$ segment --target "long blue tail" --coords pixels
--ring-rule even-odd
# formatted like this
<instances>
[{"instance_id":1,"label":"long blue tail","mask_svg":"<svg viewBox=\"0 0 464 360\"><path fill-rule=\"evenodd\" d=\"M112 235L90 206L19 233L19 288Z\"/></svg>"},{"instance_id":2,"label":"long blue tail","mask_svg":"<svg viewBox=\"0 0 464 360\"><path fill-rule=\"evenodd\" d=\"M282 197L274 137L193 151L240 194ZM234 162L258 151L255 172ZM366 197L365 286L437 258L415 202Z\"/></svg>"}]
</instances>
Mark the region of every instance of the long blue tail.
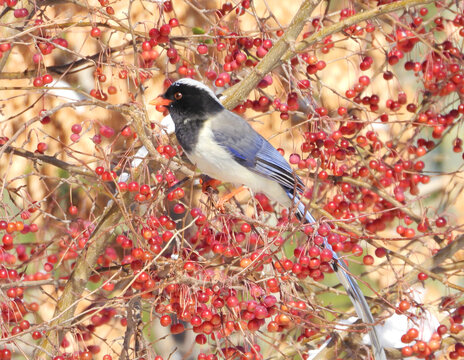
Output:
<instances>
[{"instance_id":1,"label":"long blue tail","mask_svg":"<svg viewBox=\"0 0 464 360\"><path fill-rule=\"evenodd\" d=\"M345 263L333 250L325 237L324 242L325 247L332 251L333 259L332 267L336 273L339 280L345 289L352 303L359 318L366 324L373 324L374 320L366 300L357 282L349 273ZM386 355L383 347L380 342L375 326L371 325L368 329L371 344L373 348L374 354L376 360L386 360ZM299 215L311 224L316 222L314 218L309 211L306 211L305 204L301 202L299 198L292 193L287 193L290 198L294 201L299 213Z\"/></svg>"}]
</instances>

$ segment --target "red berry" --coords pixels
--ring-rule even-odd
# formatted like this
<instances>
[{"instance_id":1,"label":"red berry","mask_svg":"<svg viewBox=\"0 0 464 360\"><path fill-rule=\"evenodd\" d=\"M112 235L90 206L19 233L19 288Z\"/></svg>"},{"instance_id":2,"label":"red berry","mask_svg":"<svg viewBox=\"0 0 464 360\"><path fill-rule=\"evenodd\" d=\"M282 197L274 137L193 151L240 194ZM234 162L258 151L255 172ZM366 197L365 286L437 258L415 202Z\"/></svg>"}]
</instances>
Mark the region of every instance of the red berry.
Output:
<instances>
[{"instance_id":1,"label":"red berry","mask_svg":"<svg viewBox=\"0 0 464 360\"><path fill-rule=\"evenodd\" d=\"M424 273L422 273L422 272L418 274L418 280L423 281L427 280L428 279L428 275Z\"/></svg>"},{"instance_id":2,"label":"red berry","mask_svg":"<svg viewBox=\"0 0 464 360\"><path fill-rule=\"evenodd\" d=\"M36 77L33 82L33 86L36 87L42 87L44 83L42 77Z\"/></svg>"},{"instance_id":3,"label":"red berry","mask_svg":"<svg viewBox=\"0 0 464 360\"><path fill-rule=\"evenodd\" d=\"M375 251L375 255L380 258L384 257L385 255L386 257L387 252L385 248L381 247L382 248L377 248Z\"/></svg>"},{"instance_id":4,"label":"red berry","mask_svg":"<svg viewBox=\"0 0 464 360\"><path fill-rule=\"evenodd\" d=\"M179 25L179 20L176 18L171 18L169 21L169 25L171 28L178 27Z\"/></svg>"},{"instance_id":5,"label":"red berry","mask_svg":"<svg viewBox=\"0 0 464 360\"><path fill-rule=\"evenodd\" d=\"M399 303L398 308L401 312L405 312L405 311L409 310L409 309L411 305L409 302L410 301L403 300Z\"/></svg>"},{"instance_id":6,"label":"red berry","mask_svg":"<svg viewBox=\"0 0 464 360\"><path fill-rule=\"evenodd\" d=\"M99 38L101 35L101 30L97 27L93 27L91 30L91 36L95 38Z\"/></svg>"},{"instance_id":7,"label":"red berry","mask_svg":"<svg viewBox=\"0 0 464 360\"><path fill-rule=\"evenodd\" d=\"M404 357L409 357L413 355L413 350L410 346L406 346L401 349L401 352Z\"/></svg>"},{"instance_id":8,"label":"red berry","mask_svg":"<svg viewBox=\"0 0 464 360\"><path fill-rule=\"evenodd\" d=\"M441 217L440 217L438 218L437 218L435 222L436 226L440 228L446 226L447 222L445 218Z\"/></svg>"},{"instance_id":9,"label":"red berry","mask_svg":"<svg viewBox=\"0 0 464 360\"><path fill-rule=\"evenodd\" d=\"M326 180L328 177L328 175L326 171L324 170L323 170L319 172L318 177L318 178L322 180Z\"/></svg>"},{"instance_id":10,"label":"red berry","mask_svg":"<svg viewBox=\"0 0 464 360\"><path fill-rule=\"evenodd\" d=\"M202 44L200 44L199 46L198 44L197 50L199 54L203 55L208 53L208 47L206 45Z\"/></svg>"},{"instance_id":11,"label":"red berry","mask_svg":"<svg viewBox=\"0 0 464 360\"><path fill-rule=\"evenodd\" d=\"M53 81L53 77L49 74L45 74L42 78L44 84L48 84L52 82Z\"/></svg>"},{"instance_id":12,"label":"red berry","mask_svg":"<svg viewBox=\"0 0 464 360\"><path fill-rule=\"evenodd\" d=\"M171 29L170 25L166 24L165 24L160 27L159 31L162 37L163 36L168 36L170 34L171 30Z\"/></svg>"},{"instance_id":13,"label":"red berry","mask_svg":"<svg viewBox=\"0 0 464 360\"><path fill-rule=\"evenodd\" d=\"M82 130L82 126L79 124L73 124L71 128L71 131L75 134L79 134Z\"/></svg>"},{"instance_id":14,"label":"red berry","mask_svg":"<svg viewBox=\"0 0 464 360\"><path fill-rule=\"evenodd\" d=\"M18 8L20 9L15 9L13 13L14 17L19 18L27 17L29 15L29 11L25 8Z\"/></svg>"},{"instance_id":15,"label":"red berry","mask_svg":"<svg viewBox=\"0 0 464 360\"><path fill-rule=\"evenodd\" d=\"M101 136L103 136L107 138L111 138L115 134L115 130L112 128L108 126L104 125L102 125L99 130Z\"/></svg>"},{"instance_id":16,"label":"red berry","mask_svg":"<svg viewBox=\"0 0 464 360\"><path fill-rule=\"evenodd\" d=\"M78 211L78 210L77 206L71 205L68 210L71 215L77 215Z\"/></svg>"},{"instance_id":17,"label":"red berry","mask_svg":"<svg viewBox=\"0 0 464 360\"><path fill-rule=\"evenodd\" d=\"M185 329L183 324L182 323L178 323L171 326L171 333L174 334L179 334L183 332L184 332Z\"/></svg>"},{"instance_id":18,"label":"red berry","mask_svg":"<svg viewBox=\"0 0 464 360\"><path fill-rule=\"evenodd\" d=\"M46 143L41 142L37 144L37 149L36 151L42 154L46 151L47 147L48 147Z\"/></svg>"},{"instance_id":19,"label":"red berry","mask_svg":"<svg viewBox=\"0 0 464 360\"><path fill-rule=\"evenodd\" d=\"M370 255L365 255L363 259L363 263L366 265L372 265L374 262L374 258Z\"/></svg>"}]
</instances>

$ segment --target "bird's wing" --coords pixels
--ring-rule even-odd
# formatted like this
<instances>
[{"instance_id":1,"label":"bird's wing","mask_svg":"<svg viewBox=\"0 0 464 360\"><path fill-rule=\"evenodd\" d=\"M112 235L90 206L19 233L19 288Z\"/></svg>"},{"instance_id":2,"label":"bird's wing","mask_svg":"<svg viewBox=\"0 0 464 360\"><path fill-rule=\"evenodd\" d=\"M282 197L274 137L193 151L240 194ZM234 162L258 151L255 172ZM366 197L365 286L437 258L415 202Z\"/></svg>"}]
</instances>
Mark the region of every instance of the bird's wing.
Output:
<instances>
[{"instance_id":1,"label":"bird's wing","mask_svg":"<svg viewBox=\"0 0 464 360\"><path fill-rule=\"evenodd\" d=\"M286 191L294 191L296 183L298 185L298 190L302 190L304 187L302 182L294 172L283 156L265 139L259 134L241 117L229 111L223 111L211 120L211 128L215 140L232 154L235 160L250 170L258 174L274 180L280 184Z\"/></svg>"}]
</instances>

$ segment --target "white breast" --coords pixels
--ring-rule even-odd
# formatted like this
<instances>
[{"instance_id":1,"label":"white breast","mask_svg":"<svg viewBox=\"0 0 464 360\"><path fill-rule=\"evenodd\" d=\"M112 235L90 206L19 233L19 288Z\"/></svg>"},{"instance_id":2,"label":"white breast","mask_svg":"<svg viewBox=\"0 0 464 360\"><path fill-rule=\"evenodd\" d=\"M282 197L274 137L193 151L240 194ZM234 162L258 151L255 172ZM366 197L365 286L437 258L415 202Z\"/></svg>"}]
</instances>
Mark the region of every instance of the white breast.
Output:
<instances>
[{"instance_id":1,"label":"white breast","mask_svg":"<svg viewBox=\"0 0 464 360\"><path fill-rule=\"evenodd\" d=\"M218 145L213 139L213 133L207 121L199 134L198 142L193 151L187 154L191 162L196 165L201 172L215 179L225 182L232 183L238 185L244 185L256 192L261 192L265 194L270 198L280 203L285 206L289 207L291 202L282 187L276 182L249 170L235 161L231 154L224 148Z\"/></svg>"}]
</instances>

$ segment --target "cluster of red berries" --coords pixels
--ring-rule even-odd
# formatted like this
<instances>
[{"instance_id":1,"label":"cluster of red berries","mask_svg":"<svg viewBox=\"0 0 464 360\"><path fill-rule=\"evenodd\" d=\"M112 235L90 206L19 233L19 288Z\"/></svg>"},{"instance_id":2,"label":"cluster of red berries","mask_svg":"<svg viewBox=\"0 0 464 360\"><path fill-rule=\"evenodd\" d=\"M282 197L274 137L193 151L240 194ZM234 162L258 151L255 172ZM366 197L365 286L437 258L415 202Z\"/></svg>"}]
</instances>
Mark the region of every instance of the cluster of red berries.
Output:
<instances>
[{"instance_id":1,"label":"cluster of red berries","mask_svg":"<svg viewBox=\"0 0 464 360\"><path fill-rule=\"evenodd\" d=\"M0 262L5 265L0 265L0 282L4 284L13 283L20 281L26 282L27 281L41 280L49 278L44 274L39 272L35 274L26 275L18 273L16 269L8 267L16 264L17 260L24 262L29 260L26 244L14 244L14 233L26 234L30 232L37 232L38 228L36 224L26 225L22 221L10 222L2 220L0 223L0 231L5 232L2 238L2 251L0 255ZM33 339L41 336L41 332L29 330L31 326L30 322L24 318L28 313L35 312L39 309L39 305L34 302L26 303L23 298L24 296L24 287L12 286L5 291L5 298L0 303L0 308L2 321L8 325L2 329L2 337L7 337L16 335L25 331L31 331ZM11 351L6 348L0 350L0 357L3 359L11 359ZM8 251L15 249L17 257ZM37 208L31 207L31 212L34 212ZM30 255L33 255L33 250ZM7 331L8 326L10 327Z\"/></svg>"},{"instance_id":2,"label":"cluster of red berries","mask_svg":"<svg viewBox=\"0 0 464 360\"><path fill-rule=\"evenodd\" d=\"M47 74L40 76L36 77L33 81L33 86L36 87L41 87L45 85L49 84L53 81L53 77L49 74Z\"/></svg>"},{"instance_id":3,"label":"cluster of red berries","mask_svg":"<svg viewBox=\"0 0 464 360\"><path fill-rule=\"evenodd\" d=\"M401 336L401 341L407 345L403 347L401 351L403 356L407 357L414 356L418 358L427 358L436 351L440 349L442 345L442 338L449 333L452 334L458 334L463 330L463 326L464 306L455 307L456 304L454 300L450 298L444 298L441 305L442 309L452 312L454 313L450 318L450 322L451 324L449 328L443 324L439 325L428 340L422 338L422 335L418 329L414 327L410 328L406 333ZM415 314L409 311L411 308L411 302L407 300L403 300L398 304L396 312L399 314L404 314L411 318L416 318ZM460 357L464 356L464 346L459 342L454 345L454 350L449 353L450 359L457 359Z\"/></svg>"},{"instance_id":4,"label":"cluster of red berries","mask_svg":"<svg viewBox=\"0 0 464 360\"><path fill-rule=\"evenodd\" d=\"M180 149L175 149L177 148L171 145L159 145L157 148L158 153L160 154L167 159L169 159L175 157Z\"/></svg>"},{"instance_id":5,"label":"cluster of red berries","mask_svg":"<svg viewBox=\"0 0 464 360\"><path fill-rule=\"evenodd\" d=\"M37 43L37 47L39 48L40 52L40 54L34 54L37 55L33 59L34 63L38 63L41 61L42 57L41 55L47 55L51 54L53 50L57 49L57 45L64 48L68 48L68 42L66 39L58 37L53 39L46 35L42 35L43 37L47 39L47 41L44 40ZM39 19L35 21L36 25L41 25L43 22Z\"/></svg>"}]
</instances>

